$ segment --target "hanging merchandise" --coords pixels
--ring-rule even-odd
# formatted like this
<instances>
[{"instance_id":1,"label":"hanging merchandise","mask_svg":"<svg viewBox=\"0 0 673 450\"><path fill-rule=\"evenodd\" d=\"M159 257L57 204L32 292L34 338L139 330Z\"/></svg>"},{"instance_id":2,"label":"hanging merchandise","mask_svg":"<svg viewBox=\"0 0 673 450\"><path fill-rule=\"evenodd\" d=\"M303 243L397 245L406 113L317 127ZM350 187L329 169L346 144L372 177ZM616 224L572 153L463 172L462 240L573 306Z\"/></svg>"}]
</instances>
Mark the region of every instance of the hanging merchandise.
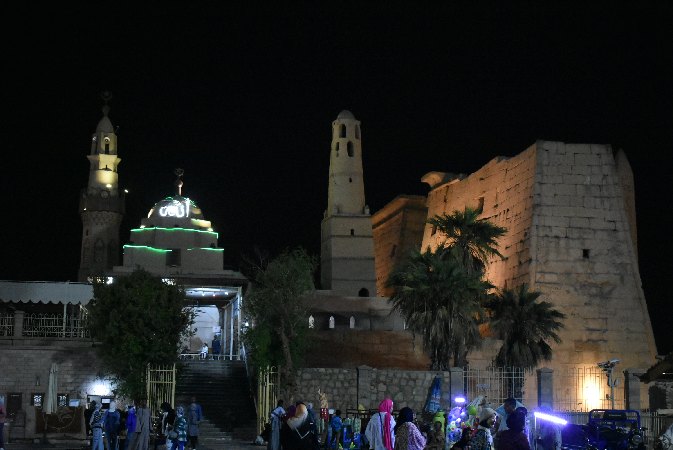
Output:
<instances>
[{"instance_id":1,"label":"hanging merchandise","mask_svg":"<svg viewBox=\"0 0 673 450\"><path fill-rule=\"evenodd\" d=\"M438 376L436 376L432 384L427 402L425 407L425 411L431 413L436 413L440 409L441 393L441 378Z\"/></svg>"}]
</instances>

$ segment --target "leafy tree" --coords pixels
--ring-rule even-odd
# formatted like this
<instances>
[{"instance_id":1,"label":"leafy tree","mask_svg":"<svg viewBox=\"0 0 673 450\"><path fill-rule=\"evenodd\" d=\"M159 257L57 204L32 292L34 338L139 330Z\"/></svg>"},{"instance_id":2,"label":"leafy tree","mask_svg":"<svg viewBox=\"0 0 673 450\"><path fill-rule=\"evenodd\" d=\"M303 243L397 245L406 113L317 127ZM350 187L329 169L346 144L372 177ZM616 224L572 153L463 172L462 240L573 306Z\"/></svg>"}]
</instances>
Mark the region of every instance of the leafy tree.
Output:
<instances>
[{"instance_id":1,"label":"leafy tree","mask_svg":"<svg viewBox=\"0 0 673 450\"><path fill-rule=\"evenodd\" d=\"M88 326L92 337L101 344L96 347L105 369L114 377L120 393L136 399L144 393L145 386L143 382L147 364L168 364L177 360L181 338L189 335L189 326L193 321L193 313L184 307L184 294L181 288L166 284L156 277L143 270L138 270L127 276L117 277L111 285L101 281L94 283L94 300L89 304Z\"/></svg>"},{"instance_id":2,"label":"leafy tree","mask_svg":"<svg viewBox=\"0 0 673 450\"><path fill-rule=\"evenodd\" d=\"M469 273L482 273L491 257L495 256L502 257L497 248L497 239L506 233L506 228L495 225L487 220L477 218L482 211L466 207L463 211L455 211L451 214L446 214L432 218L426 221L434 226L447 238L436 251L452 253L464 266Z\"/></svg>"},{"instance_id":3,"label":"leafy tree","mask_svg":"<svg viewBox=\"0 0 673 450\"><path fill-rule=\"evenodd\" d=\"M478 276L467 272L461 262L451 254L427 251L423 253L413 253L402 268L392 274L388 284L396 288L390 299L394 309L403 316L408 327L413 332L422 336L424 347L430 355L433 370L447 370L452 356L454 366L464 366L468 350L479 346L481 341L478 328L478 321L483 312L479 301L492 286Z\"/></svg>"},{"instance_id":4,"label":"leafy tree","mask_svg":"<svg viewBox=\"0 0 673 450\"><path fill-rule=\"evenodd\" d=\"M550 360L552 356L552 349L547 341L552 340L558 343L562 341L556 332L564 326L562 320L566 315L554 308L551 303L539 300L541 293L536 291L529 291L527 285L523 284L514 290L503 290L487 305L492 312L492 318L490 326L497 336L504 341L496 357L496 364L503 366L509 366L525 368L535 368L542 360Z\"/></svg>"},{"instance_id":5,"label":"leafy tree","mask_svg":"<svg viewBox=\"0 0 673 450\"><path fill-rule=\"evenodd\" d=\"M303 248L289 249L267 263L264 259L252 269L252 285L244 303L243 310L245 317L252 322L252 326L246 330L244 337L252 360L258 367L278 366L291 397L296 389L295 368L301 363L302 355L308 344L308 311L306 298L314 289L313 274L316 268L316 259L308 255Z\"/></svg>"}]
</instances>

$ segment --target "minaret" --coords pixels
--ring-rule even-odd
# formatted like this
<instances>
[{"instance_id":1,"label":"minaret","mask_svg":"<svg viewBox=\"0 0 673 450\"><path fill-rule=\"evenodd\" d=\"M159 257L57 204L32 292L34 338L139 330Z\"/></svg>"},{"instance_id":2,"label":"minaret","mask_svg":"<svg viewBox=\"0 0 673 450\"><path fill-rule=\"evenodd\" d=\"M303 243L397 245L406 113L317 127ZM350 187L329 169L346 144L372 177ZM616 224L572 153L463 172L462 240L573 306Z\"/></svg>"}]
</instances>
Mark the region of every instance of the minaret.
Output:
<instances>
[{"instance_id":1,"label":"minaret","mask_svg":"<svg viewBox=\"0 0 673 450\"><path fill-rule=\"evenodd\" d=\"M120 248L119 239L119 229L125 209L125 200L123 192L119 193L117 168L121 160L117 155L117 136L108 115L109 109L108 102L111 98L110 92L103 92L102 97L105 103L102 109L103 115L92 137L90 153L87 157L90 164L88 186L81 191L79 210L83 226L80 266L78 274L79 281L86 281L90 275L102 275L111 270L113 266L119 263Z\"/></svg>"},{"instance_id":2,"label":"minaret","mask_svg":"<svg viewBox=\"0 0 673 450\"><path fill-rule=\"evenodd\" d=\"M376 282L371 218L368 207L365 203L362 160L360 124L350 111L343 110L332 124L332 137L330 157L328 194L328 204L321 226L321 277L322 289L349 296L376 296Z\"/></svg>"}]
</instances>

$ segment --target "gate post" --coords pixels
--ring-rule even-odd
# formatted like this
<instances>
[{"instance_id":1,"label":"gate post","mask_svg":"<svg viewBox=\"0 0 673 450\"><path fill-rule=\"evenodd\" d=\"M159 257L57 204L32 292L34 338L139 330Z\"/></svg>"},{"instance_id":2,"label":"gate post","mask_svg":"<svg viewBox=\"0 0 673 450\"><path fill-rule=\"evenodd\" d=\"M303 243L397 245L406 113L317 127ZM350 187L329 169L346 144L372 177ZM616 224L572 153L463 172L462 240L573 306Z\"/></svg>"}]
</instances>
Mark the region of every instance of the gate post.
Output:
<instances>
[{"instance_id":1,"label":"gate post","mask_svg":"<svg viewBox=\"0 0 673 450\"><path fill-rule=\"evenodd\" d=\"M547 406L552 409L554 408L553 399L553 370L549 368L541 368L537 370L538 386L538 407Z\"/></svg>"},{"instance_id":2,"label":"gate post","mask_svg":"<svg viewBox=\"0 0 673 450\"><path fill-rule=\"evenodd\" d=\"M371 396L371 381L373 368L365 365L357 367L357 395L356 393L357 400L356 407L361 403L366 409L375 407L375 399L370 398Z\"/></svg>"},{"instance_id":3,"label":"gate post","mask_svg":"<svg viewBox=\"0 0 673 450\"><path fill-rule=\"evenodd\" d=\"M463 368L459 367L450 367L448 373L449 371L449 398L447 404L449 408L454 404L454 399L457 397L465 397L465 387L464 372Z\"/></svg>"},{"instance_id":4,"label":"gate post","mask_svg":"<svg viewBox=\"0 0 673 450\"><path fill-rule=\"evenodd\" d=\"M641 406L640 401L640 396L641 382L638 376L643 374L647 371L637 368L627 368L624 372L625 384L624 391L625 409L640 410Z\"/></svg>"}]
</instances>

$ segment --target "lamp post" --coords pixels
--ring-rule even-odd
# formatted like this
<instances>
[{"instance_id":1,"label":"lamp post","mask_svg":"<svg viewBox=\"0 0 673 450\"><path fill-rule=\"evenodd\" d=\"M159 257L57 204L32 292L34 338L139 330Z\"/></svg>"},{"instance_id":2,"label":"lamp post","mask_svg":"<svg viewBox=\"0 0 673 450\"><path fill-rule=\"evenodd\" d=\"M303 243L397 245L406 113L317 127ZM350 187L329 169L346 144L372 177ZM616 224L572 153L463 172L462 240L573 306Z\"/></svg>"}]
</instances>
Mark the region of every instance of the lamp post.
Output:
<instances>
[{"instance_id":1,"label":"lamp post","mask_svg":"<svg viewBox=\"0 0 673 450\"><path fill-rule=\"evenodd\" d=\"M607 361L597 363L598 367L602 369L606 373L608 380L608 386L610 387L610 391L611 409L614 409L615 407L614 387L616 386L618 380L613 378L613 370L616 364L621 361L618 359L614 359Z\"/></svg>"}]
</instances>

